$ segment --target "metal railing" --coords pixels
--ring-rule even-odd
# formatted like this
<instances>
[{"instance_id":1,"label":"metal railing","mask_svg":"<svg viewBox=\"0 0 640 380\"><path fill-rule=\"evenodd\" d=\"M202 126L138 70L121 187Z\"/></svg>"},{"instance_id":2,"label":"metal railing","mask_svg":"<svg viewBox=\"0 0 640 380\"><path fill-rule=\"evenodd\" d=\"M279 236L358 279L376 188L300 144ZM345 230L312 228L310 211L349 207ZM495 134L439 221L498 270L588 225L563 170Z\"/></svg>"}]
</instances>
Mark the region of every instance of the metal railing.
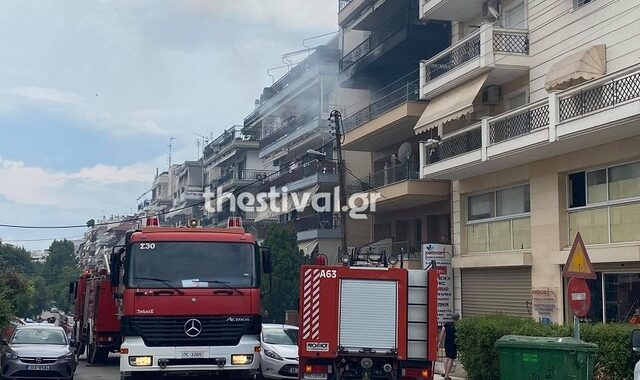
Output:
<instances>
[{"instance_id":1,"label":"metal railing","mask_svg":"<svg viewBox=\"0 0 640 380\"><path fill-rule=\"evenodd\" d=\"M326 230L331 229L335 229L340 227L340 220L339 215L329 212L321 212L312 215L299 218L293 220L289 222L298 232L320 229Z\"/></svg>"},{"instance_id":2,"label":"metal railing","mask_svg":"<svg viewBox=\"0 0 640 380\"><path fill-rule=\"evenodd\" d=\"M390 92L361 110L359 110L343 120L343 126L346 133L364 124L397 107L410 101L415 101L419 100L419 80L414 80L399 88L395 88Z\"/></svg>"},{"instance_id":3,"label":"metal railing","mask_svg":"<svg viewBox=\"0 0 640 380\"><path fill-rule=\"evenodd\" d=\"M408 26L408 11L404 9L389 18L389 19L384 25L370 35L371 36L342 57L339 63L340 71L346 70L373 50L404 28Z\"/></svg>"},{"instance_id":4,"label":"metal railing","mask_svg":"<svg viewBox=\"0 0 640 380\"><path fill-rule=\"evenodd\" d=\"M360 192L367 192L371 190L407 180L414 179L419 179L419 165L411 163L405 163L393 166L377 172L372 173L368 176L360 178L356 180L346 184L346 190L348 194L352 194Z\"/></svg>"},{"instance_id":5,"label":"metal railing","mask_svg":"<svg viewBox=\"0 0 640 380\"><path fill-rule=\"evenodd\" d=\"M493 32L493 48L494 52L518 54L529 54L529 41L528 32L524 31L516 31L496 28Z\"/></svg>"},{"instance_id":6,"label":"metal railing","mask_svg":"<svg viewBox=\"0 0 640 380\"><path fill-rule=\"evenodd\" d=\"M480 149L482 146L482 133L480 125L476 125L463 132L458 133L442 140L442 142L429 148L427 159L428 164L432 164L437 162Z\"/></svg>"},{"instance_id":7,"label":"metal railing","mask_svg":"<svg viewBox=\"0 0 640 380\"><path fill-rule=\"evenodd\" d=\"M596 87L585 89L573 95L559 99L559 116L560 122L624 102L640 97L640 72L620 79L615 79Z\"/></svg>"},{"instance_id":8,"label":"metal railing","mask_svg":"<svg viewBox=\"0 0 640 380\"><path fill-rule=\"evenodd\" d=\"M209 156L218 152L224 147L228 145L234 141L258 141L261 133L255 133L247 134L243 133L243 127L236 125L226 130L219 136L204 147L204 155Z\"/></svg>"},{"instance_id":9,"label":"metal railing","mask_svg":"<svg viewBox=\"0 0 640 380\"><path fill-rule=\"evenodd\" d=\"M483 36L485 35L482 29L471 34L426 62L425 67L425 79L427 82L435 79L455 69L472 60L480 57L482 53L482 46L488 46L496 53L519 54L529 54L529 42L528 31L524 30L514 30L491 27L490 28L491 41L485 41Z\"/></svg>"},{"instance_id":10,"label":"metal railing","mask_svg":"<svg viewBox=\"0 0 640 380\"><path fill-rule=\"evenodd\" d=\"M530 104L517 110L515 114L509 114L509 116L500 118L494 118L495 121L489 120L489 138L490 144L494 144L503 141L516 137L527 134L536 129L549 125L550 120L549 115L549 105L546 101L541 106L536 103Z\"/></svg>"},{"instance_id":11,"label":"metal railing","mask_svg":"<svg viewBox=\"0 0 640 380\"><path fill-rule=\"evenodd\" d=\"M247 169L243 169L241 170L231 170L224 174L220 177L212 181L212 185L216 187L222 186L235 180L253 181L257 180L261 180L268 177L276 171L265 170Z\"/></svg>"},{"instance_id":12,"label":"metal railing","mask_svg":"<svg viewBox=\"0 0 640 380\"><path fill-rule=\"evenodd\" d=\"M429 61L426 65L426 70L425 77L426 81L431 81L443 75L465 63L475 58L480 56L480 50L481 44L480 35L480 31L478 31L464 39L453 47L446 53L434 60Z\"/></svg>"},{"instance_id":13,"label":"metal railing","mask_svg":"<svg viewBox=\"0 0 640 380\"><path fill-rule=\"evenodd\" d=\"M421 260L422 256L421 249L421 242L415 241L400 241L402 242L382 243L376 243L356 248L355 252L358 258L354 257L355 261L371 264L376 264L385 254L387 259L391 257L397 257L399 262L401 256L405 260Z\"/></svg>"},{"instance_id":14,"label":"metal railing","mask_svg":"<svg viewBox=\"0 0 640 380\"><path fill-rule=\"evenodd\" d=\"M272 132L264 136L260 142L260 150L272 144L301 127L320 117L320 111L319 107L314 107L301 114L294 116L293 115L283 121L280 127L276 129Z\"/></svg>"},{"instance_id":15,"label":"metal railing","mask_svg":"<svg viewBox=\"0 0 640 380\"><path fill-rule=\"evenodd\" d=\"M300 164L290 168L289 170L284 169L268 177L263 181L262 186L264 188L268 188L272 186L277 186L294 182L312 175L319 174L336 174L336 168L335 163L326 161L324 162L315 160L308 163Z\"/></svg>"}]
</instances>

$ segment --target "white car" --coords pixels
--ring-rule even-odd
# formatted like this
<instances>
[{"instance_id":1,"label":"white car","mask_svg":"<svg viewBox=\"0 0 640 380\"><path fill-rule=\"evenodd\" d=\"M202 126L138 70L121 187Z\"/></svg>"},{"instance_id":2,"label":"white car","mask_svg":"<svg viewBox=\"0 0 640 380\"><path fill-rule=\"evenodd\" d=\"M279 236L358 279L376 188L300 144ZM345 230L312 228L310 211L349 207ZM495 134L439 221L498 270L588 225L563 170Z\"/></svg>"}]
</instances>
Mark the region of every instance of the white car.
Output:
<instances>
[{"instance_id":1,"label":"white car","mask_svg":"<svg viewBox=\"0 0 640 380\"><path fill-rule=\"evenodd\" d=\"M262 349L260 353L261 361L261 371L264 378L275 379L297 379L298 375L298 327L289 325L271 324L262 324L261 343Z\"/></svg>"}]
</instances>

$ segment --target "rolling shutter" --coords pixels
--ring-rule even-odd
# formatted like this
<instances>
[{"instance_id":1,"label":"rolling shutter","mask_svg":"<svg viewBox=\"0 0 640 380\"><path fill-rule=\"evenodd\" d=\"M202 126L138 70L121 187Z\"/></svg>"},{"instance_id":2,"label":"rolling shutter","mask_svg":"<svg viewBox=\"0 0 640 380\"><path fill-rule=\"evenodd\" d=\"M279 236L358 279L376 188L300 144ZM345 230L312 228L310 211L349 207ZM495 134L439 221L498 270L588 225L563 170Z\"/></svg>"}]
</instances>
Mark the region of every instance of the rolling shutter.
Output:
<instances>
[{"instance_id":1,"label":"rolling shutter","mask_svg":"<svg viewBox=\"0 0 640 380\"><path fill-rule=\"evenodd\" d=\"M469 316L498 313L527 317L531 317L531 267L516 267L512 268L461 269L462 303L462 313L464 317Z\"/></svg>"},{"instance_id":2,"label":"rolling shutter","mask_svg":"<svg viewBox=\"0 0 640 380\"><path fill-rule=\"evenodd\" d=\"M396 338L397 334L397 323L396 319L397 309L397 285L395 281L349 280L342 280L340 295L340 320L339 345L350 351L359 351L364 348L371 349L375 351L382 352L397 348Z\"/></svg>"}]
</instances>

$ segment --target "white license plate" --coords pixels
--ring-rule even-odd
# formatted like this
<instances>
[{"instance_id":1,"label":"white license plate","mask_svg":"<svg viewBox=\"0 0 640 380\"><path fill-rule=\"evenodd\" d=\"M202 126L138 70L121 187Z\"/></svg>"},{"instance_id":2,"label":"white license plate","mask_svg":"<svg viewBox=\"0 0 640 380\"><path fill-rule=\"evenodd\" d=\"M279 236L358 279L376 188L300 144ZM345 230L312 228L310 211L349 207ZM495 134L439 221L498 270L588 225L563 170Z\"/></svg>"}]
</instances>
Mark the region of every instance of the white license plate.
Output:
<instances>
[{"instance_id":1,"label":"white license plate","mask_svg":"<svg viewBox=\"0 0 640 380\"><path fill-rule=\"evenodd\" d=\"M48 365L28 365L27 368L29 370L36 371L43 370L41 371L50 370L50 366Z\"/></svg>"},{"instance_id":2,"label":"white license plate","mask_svg":"<svg viewBox=\"0 0 640 380\"><path fill-rule=\"evenodd\" d=\"M184 359L201 359L206 357L206 356L205 352L201 351L182 351L184 352L180 352L180 357Z\"/></svg>"},{"instance_id":3,"label":"white license plate","mask_svg":"<svg viewBox=\"0 0 640 380\"><path fill-rule=\"evenodd\" d=\"M309 374L305 374L304 376L304 379L311 380L326 380L328 379L328 375L326 374L318 374L313 373Z\"/></svg>"}]
</instances>

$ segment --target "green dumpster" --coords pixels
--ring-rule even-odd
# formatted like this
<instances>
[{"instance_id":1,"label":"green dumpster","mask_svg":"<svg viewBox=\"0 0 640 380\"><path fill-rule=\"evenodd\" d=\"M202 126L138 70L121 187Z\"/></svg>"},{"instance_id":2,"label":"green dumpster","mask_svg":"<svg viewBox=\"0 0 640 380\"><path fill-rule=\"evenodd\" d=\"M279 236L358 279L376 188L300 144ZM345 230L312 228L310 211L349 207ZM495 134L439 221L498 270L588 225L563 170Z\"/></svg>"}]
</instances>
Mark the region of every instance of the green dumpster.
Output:
<instances>
[{"instance_id":1,"label":"green dumpster","mask_svg":"<svg viewBox=\"0 0 640 380\"><path fill-rule=\"evenodd\" d=\"M598 348L597 344L587 343L572 337L535 337L508 335L499 339L496 343L499 354L500 376L501 380L511 380L550 379L593 380L595 359Z\"/></svg>"}]
</instances>

